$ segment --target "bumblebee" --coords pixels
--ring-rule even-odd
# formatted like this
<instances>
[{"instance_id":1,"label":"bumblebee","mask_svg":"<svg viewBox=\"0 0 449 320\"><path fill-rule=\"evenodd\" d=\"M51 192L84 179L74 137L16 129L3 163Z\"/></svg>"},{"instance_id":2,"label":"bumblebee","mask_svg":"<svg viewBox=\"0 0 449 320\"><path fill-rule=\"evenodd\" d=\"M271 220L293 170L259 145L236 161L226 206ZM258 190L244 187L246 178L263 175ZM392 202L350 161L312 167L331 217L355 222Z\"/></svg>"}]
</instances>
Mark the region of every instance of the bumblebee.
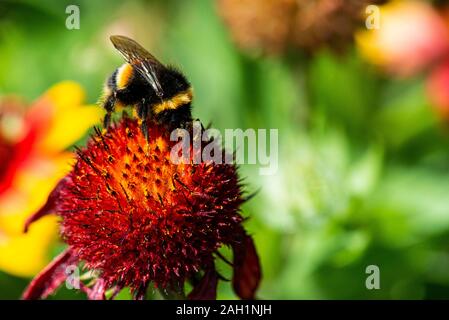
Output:
<instances>
[{"instance_id":1,"label":"bumblebee","mask_svg":"<svg viewBox=\"0 0 449 320\"><path fill-rule=\"evenodd\" d=\"M115 35L110 37L112 43L125 59L126 63L116 69L108 79L104 87L102 103L106 113L104 120L104 128L109 127L111 120L111 116L117 106L130 106L134 107L140 120L142 132L148 141L148 122L153 121L165 125L169 129L182 128L192 120L191 115L192 89L190 84L184 75L173 67L164 65L151 54L135 41L124 36Z\"/></svg>"}]
</instances>

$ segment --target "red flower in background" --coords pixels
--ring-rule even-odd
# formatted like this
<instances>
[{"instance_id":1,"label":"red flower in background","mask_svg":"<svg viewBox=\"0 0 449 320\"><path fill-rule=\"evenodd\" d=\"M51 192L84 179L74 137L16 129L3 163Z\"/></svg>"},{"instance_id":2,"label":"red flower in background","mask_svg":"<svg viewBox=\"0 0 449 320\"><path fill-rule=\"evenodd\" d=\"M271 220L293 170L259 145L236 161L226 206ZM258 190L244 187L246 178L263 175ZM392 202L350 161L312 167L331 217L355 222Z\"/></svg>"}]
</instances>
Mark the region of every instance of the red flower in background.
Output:
<instances>
[{"instance_id":1,"label":"red flower in background","mask_svg":"<svg viewBox=\"0 0 449 320\"><path fill-rule=\"evenodd\" d=\"M0 101L0 271L20 277L32 277L49 262L49 251L57 234L57 226L55 217L48 217L38 222L28 234L23 234L23 225L27 218L46 202L48 195L58 182L70 170L74 155L67 149L85 135L87 130L102 118L103 111L96 106L84 104L85 92L79 85L70 81L63 81L53 86L28 106L18 98L6 97Z\"/></svg>"},{"instance_id":2,"label":"red flower in background","mask_svg":"<svg viewBox=\"0 0 449 320\"><path fill-rule=\"evenodd\" d=\"M449 119L449 27L448 22L449 10L446 4L436 8L429 3L418 1L393 1L380 7L380 28L376 30L365 30L358 33L357 38L360 52L368 61L381 67L390 74L397 77L409 77L416 76L419 72L426 71L426 88L429 99L442 119Z\"/></svg>"},{"instance_id":3,"label":"red flower in background","mask_svg":"<svg viewBox=\"0 0 449 320\"><path fill-rule=\"evenodd\" d=\"M65 268L69 265L83 263L85 269L98 271L98 275L90 285L82 284L81 288L93 299L105 298L107 289L112 289L112 297L124 287L130 287L135 299L143 299L150 281L156 286L183 295L184 282L189 279L196 284L188 297L192 299L215 299L217 283L221 277L214 268L214 257L222 255L217 251L223 244L232 247L234 253L232 286L239 297L247 299L253 299L261 276L258 257L251 237L247 235L242 226L243 219L239 212L239 207L244 201L235 166L214 164L213 162L173 164L170 160L170 151L175 142L170 141L168 131L154 124L149 129L150 143L146 141L140 130L137 122L125 116L118 124L112 127L104 134L98 133L93 136L85 149L78 151L78 159L72 170L51 193L45 206L28 220L27 225L44 215L54 212L61 218L60 227L62 237L70 247L33 280L22 297L26 299L43 298L55 290L66 278Z\"/></svg>"},{"instance_id":4,"label":"red flower in background","mask_svg":"<svg viewBox=\"0 0 449 320\"><path fill-rule=\"evenodd\" d=\"M378 29L360 31L357 35L357 40L360 53L370 62L381 67L394 76L403 77L410 77L430 66L446 55L449 50L449 31L444 19L431 4L421 1L393 1L380 7L380 25Z\"/></svg>"}]
</instances>

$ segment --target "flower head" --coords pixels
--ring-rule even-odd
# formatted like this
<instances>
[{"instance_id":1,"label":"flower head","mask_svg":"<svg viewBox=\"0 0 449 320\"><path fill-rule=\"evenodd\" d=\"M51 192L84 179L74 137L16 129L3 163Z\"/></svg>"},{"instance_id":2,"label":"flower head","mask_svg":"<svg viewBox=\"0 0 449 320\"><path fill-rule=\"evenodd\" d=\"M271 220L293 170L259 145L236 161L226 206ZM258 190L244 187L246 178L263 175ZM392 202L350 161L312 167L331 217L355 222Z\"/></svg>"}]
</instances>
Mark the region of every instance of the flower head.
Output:
<instances>
[{"instance_id":1,"label":"flower head","mask_svg":"<svg viewBox=\"0 0 449 320\"><path fill-rule=\"evenodd\" d=\"M90 297L101 298L105 296L105 291L114 288L115 293L124 287L130 287L136 298L143 298L148 285L151 281L158 287L180 290L186 280L194 280L201 272L204 276L190 294L190 298L214 298L219 274L215 271L214 258L223 244L234 248L234 289L243 298L253 298L260 278L259 264L253 243L242 227L243 218L239 213L239 207L244 201L235 166L206 162L195 164L191 162L176 164L170 160L172 142L166 128L153 123L149 129L149 143L141 132L137 121L124 116L122 120L103 134L97 131L85 148L78 151L78 160L71 171L58 185L50 195L47 204L30 219L29 223L42 216L55 211L61 218L61 235L70 247L59 264L65 264L67 260L82 262L85 268L98 271L97 285L92 288L83 287ZM48 269L36 278L24 295L25 298L33 298L46 295L61 282L54 279L64 278L57 267ZM191 148L191 154L202 151Z\"/></svg>"}]
</instances>

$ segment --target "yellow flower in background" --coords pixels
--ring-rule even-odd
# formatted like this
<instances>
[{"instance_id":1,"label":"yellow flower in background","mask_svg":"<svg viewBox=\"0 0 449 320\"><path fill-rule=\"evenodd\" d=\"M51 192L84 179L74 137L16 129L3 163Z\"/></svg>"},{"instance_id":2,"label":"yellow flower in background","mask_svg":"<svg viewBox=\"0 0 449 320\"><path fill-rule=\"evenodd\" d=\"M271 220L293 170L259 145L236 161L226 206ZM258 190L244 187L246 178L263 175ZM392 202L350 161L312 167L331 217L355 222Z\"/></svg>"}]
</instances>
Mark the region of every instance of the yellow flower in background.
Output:
<instances>
[{"instance_id":1,"label":"yellow flower in background","mask_svg":"<svg viewBox=\"0 0 449 320\"><path fill-rule=\"evenodd\" d=\"M449 52L449 31L444 19L431 4L420 1L409 1L405 0L388 3L380 7L380 29L364 30L356 33L356 40L360 53L369 62L379 66L394 75L404 77L412 76L433 63Z\"/></svg>"},{"instance_id":2,"label":"yellow flower in background","mask_svg":"<svg viewBox=\"0 0 449 320\"><path fill-rule=\"evenodd\" d=\"M42 269L49 261L48 250L57 235L57 225L54 217L49 216L42 219L31 227L25 235L23 230L26 219L44 204L50 192L69 169L74 154L65 150L83 137L87 130L101 120L103 111L94 105L83 105L85 94L81 86L73 82L65 81L54 86L28 108L12 99L0 102L0 270L18 276L32 276Z\"/></svg>"}]
</instances>

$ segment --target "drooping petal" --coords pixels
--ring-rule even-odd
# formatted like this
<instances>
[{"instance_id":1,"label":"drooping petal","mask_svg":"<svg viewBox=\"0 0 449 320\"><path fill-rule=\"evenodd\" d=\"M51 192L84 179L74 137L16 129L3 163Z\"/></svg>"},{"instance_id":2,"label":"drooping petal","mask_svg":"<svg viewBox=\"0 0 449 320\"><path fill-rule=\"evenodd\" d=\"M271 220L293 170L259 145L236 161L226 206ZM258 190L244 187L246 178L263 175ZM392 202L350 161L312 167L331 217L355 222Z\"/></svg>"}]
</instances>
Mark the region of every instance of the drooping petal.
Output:
<instances>
[{"instance_id":1,"label":"drooping petal","mask_svg":"<svg viewBox=\"0 0 449 320\"><path fill-rule=\"evenodd\" d=\"M64 187L66 181L66 177L60 180L60 181L53 190L48 197L47 201L41 209L40 209L34 214L27 219L25 223L24 230L25 234L27 232L30 225L30 224L46 215L50 214L54 212L56 208L55 209L57 198L58 200L60 190Z\"/></svg>"},{"instance_id":2,"label":"drooping petal","mask_svg":"<svg viewBox=\"0 0 449 320\"><path fill-rule=\"evenodd\" d=\"M261 271L260 264L254 243L251 237L247 235L244 235L242 241L232 246L234 254L234 272L232 282L235 293L242 299L254 299L256 290L257 290L261 277Z\"/></svg>"},{"instance_id":3,"label":"drooping petal","mask_svg":"<svg viewBox=\"0 0 449 320\"><path fill-rule=\"evenodd\" d=\"M190 293L187 297L191 300L215 300L216 298L218 279L218 275L214 268L206 271L203 277Z\"/></svg>"},{"instance_id":4,"label":"drooping petal","mask_svg":"<svg viewBox=\"0 0 449 320\"><path fill-rule=\"evenodd\" d=\"M89 300L105 300L105 292L107 289L106 283L103 278L98 278L92 288L90 288L82 284L81 283L82 289L85 293L86 293Z\"/></svg>"},{"instance_id":5,"label":"drooping petal","mask_svg":"<svg viewBox=\"0 0 449 320\"><path fill-rule=\"evenodd\" d=\"M22 299L29 300L33 300L41 298L45 298L52 293L64 282L67 277L66 270L67 267L72 264L77 263L78 260L71 250L67 249L53 260L50 264L35 277L26 289L22 296Z\"/></svg>"}]
</instances>

